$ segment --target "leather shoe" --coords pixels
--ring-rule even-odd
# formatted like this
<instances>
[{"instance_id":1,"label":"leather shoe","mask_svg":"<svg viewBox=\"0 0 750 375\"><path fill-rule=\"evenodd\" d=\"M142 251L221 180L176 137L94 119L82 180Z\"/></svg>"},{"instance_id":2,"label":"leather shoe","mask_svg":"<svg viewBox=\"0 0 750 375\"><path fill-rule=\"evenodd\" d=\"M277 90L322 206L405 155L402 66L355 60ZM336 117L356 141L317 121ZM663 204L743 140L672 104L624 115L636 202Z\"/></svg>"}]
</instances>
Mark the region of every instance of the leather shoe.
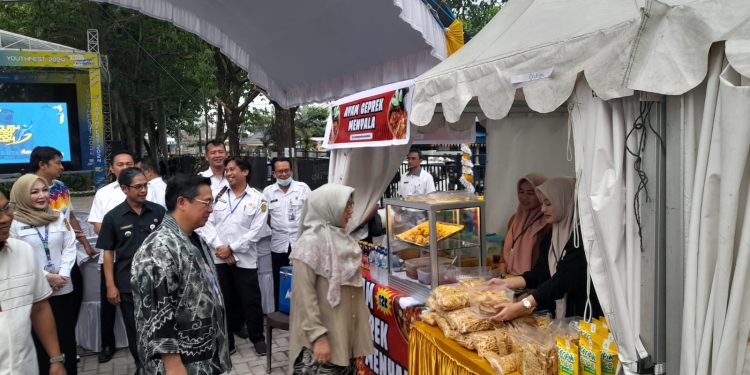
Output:
<instances>
[{"instance_id":1,"label":"leather shoe","mask_svg":"<svg viewBox=\"0 0 750 375\"><path fill-rule=\"evenodd\" d=\"M115 352L115 348L108 346L106 346L102 348L102 349L99 353L98 358L98 362L101 363L105 363L110 361L113 357Z\"/></svg>"},{"instance_id":2,"label":"leather shoe","mask_svg":"<svg viewBox=\"0 0 750 375\"><path fill-rule=\"evenodd\" d=\"M246 327L244 327L234 332L234 334L242 339L248 339L249 337L248 331Z\"/></svg>"},{"instance_id":3,"label":"leather shoe","mask_svg":"<svg viewBox=\"0 0 750 375\"><path fill-rule=\"evenodd\" d=\"M265 355L267 350L265 342L261 340L253 343L254 347L255 350L258 355Z\"/></svg>"}]
</instances>

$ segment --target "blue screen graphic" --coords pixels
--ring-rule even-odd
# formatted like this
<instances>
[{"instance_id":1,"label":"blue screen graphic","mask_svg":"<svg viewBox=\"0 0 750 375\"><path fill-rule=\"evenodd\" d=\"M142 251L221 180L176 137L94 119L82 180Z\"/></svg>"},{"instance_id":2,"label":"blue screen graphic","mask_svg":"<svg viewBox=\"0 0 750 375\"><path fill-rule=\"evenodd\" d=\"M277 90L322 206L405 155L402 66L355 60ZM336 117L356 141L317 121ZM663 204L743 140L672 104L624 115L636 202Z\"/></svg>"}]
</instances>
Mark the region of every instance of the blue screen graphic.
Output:
<instances>
[{"instance_id":1,"label":"blue screen graphic","mask_svg":"<svg viewBox=\"0 0 750 375\"><path fill-rule=\"evenodd\" d=\"M50 146L60 151L63 155L62 161L70 161L71 155L67 103L62 102L30 103L16 103L0 102L0 164L27 164L32 150L38 146Z\"/></svg>"}]
</instances>

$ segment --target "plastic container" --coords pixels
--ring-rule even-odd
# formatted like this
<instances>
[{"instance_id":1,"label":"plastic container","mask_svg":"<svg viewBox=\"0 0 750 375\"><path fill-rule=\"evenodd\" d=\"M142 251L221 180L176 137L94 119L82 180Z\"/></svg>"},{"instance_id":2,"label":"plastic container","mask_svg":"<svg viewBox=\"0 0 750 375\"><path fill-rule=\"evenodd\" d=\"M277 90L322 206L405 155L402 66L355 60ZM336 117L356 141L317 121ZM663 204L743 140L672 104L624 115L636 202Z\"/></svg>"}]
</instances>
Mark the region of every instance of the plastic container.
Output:
<instances>
[{"instance_id":1,"label":"plastic container","mask_svg":"<svg viewBox=\"0 0 750 375\"><path fill-rule=\"evenodd\" d=\"M429 268L430 264L430 257L423 257L419 258L416 258L405 260L404 264L407 277L414 279L418 279L418 269L424 267ZM438 257L438 265L446 265L451 263L452 259L442 257Z\"/></svg>"},{"instance_id":2,"label":"plastic container","mask_svg":"<svg viewBox=\"0 0 750 375\"><path fill-rule=\"evenodd\" d=\"M439 278L438 285L456 283L456 276L458 272L458 268L449 264L439 267ZM431 269L428 267L422 267L417 269L418 278L419 282L426 285L430 285L432 280L431 277Z\"/></svg>"},{"instance_id":3,"label":"plastic container","mask_svg":"<svg viewBox=\"0 0 750 375\"><path fill-rule=\"evenodd\" d=\"M284 313L289 314L290 310L291 301L290 299L291 295L292 275L292 266L285 266L280 268L280 276L279 299L279 311Z\"/></svg>"}]
</instances>

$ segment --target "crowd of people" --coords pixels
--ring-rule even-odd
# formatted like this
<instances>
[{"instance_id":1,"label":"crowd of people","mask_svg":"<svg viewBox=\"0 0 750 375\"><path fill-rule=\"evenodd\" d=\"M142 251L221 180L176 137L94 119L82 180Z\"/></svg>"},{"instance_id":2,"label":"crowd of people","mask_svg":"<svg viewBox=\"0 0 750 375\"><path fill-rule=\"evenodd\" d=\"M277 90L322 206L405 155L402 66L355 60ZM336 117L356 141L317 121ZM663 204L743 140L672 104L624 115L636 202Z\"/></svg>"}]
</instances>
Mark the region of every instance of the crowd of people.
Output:
<instances>
[{"instance_id":1,"label":"crowd of people","mask_svg":"<svg viewBox=\"0 0 750 375\"><path fill-rule=\"evenodd\" d=\"M16 180L8 196L0 193L0 282L0 311L15 323L9 333L13 346L0 348L0 363L14 373L77 374L76 326L82 299L82 279L77 260L77 241L91 258L98 257L100 268L100 322L101 344L98 362L110 362L116 350L114 330L118 306L121 313L130 351L139 373L225 373L231 368L229 355L235 351L234 335L250 340L259 356L267 352L263 331L263 314L278 308L279 269L288 264L310 188L293 178L293 163L286 157L272 160L274 183L261 192L250 186L250 163L243 157L228 157L223 141L210 141L204 148L208 169L195 176L177 175L167 185L153 159L137 159L127 150L112 153L109 171L116 180L96 191L88 218L98 236L95 245L89 242L73 212L68 188L59 178L63 172L62 153L50 147L35 147L30 156L31 173ZM259 273L275 274L270 284L259 285ZM10 285L8 280L16 280L17 285Z\"/></svg>"},{"instance_id":2,"label":"crowd of people","mask_svg":"<svg viewBox=\"0 0 750 375\"><path fill-rule=\"evenodd\" d=\"M355 374L355 358L373 353L373 347L360 272L361 250L355 239L370 237L366 225L376 214L376 208L357 225L350 225L356 191L348 186L327 184L313 191L304 183L294 180L292 159L278 157L271 162L274 183L259 191L250 186L251 165L246 158L229 156L222 141L207 142L204 155L209 168L197 175L176 175L165 184L153 159L136 160L127 150L113 153L109 170L116 180L96 192L88 219L98 236L96 244L90 244L72 210L68 188L59 179L63 169L61 152L49 147L36 147L30 155L31 173L16 180L8 197L0 193L0 312L9 329L0 332L4 345L0 346L0 366L22 374L77 374L75 329L82 298L82 280L75 249L79 246L91 257L97 257L101 266L100 362L110 361L115 351L115 309L119 307L137 374L220 374L230 371L236 336L250 341L259 356L267 352L263 328L263 315L279 307L279 269L292 263L295 281L291 289L290 371L301 374L324 373ZM517 277L491 281L515 289L530 289L529 295L504 307L494 319L506 321L544 308L561 316L582 315L586 308L601 313L594 293L586 284L586 263L575 206L575 180L568 178L546 178L539 174L530 174L517 181L518 208L508 224L500 271ZM402 196L430 193L436 189L431 175L421 170L422 154L412 149L406 158L410 169L401 177L399 191ZM270 272L272 283L262 282Z\"/></svg>"}]
</instances>

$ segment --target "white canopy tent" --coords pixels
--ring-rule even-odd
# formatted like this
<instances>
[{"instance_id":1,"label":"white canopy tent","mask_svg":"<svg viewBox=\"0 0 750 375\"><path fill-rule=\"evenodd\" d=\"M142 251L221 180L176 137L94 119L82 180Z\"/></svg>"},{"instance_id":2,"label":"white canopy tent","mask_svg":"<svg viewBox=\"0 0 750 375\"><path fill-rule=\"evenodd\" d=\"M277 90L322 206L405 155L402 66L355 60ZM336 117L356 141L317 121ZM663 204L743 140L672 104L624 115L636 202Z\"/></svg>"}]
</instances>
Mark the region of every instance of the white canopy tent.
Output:
<instances>
[{"instance_id":1,"label":"white canopy tent","mask_svg":"<svg viewBox=\"0 0 750 375\"><path fill-rule=\"evenodd\" d=\"M436 121L434 113L438 103L448 123L457 123L468 102L475 98L488 120L488 139L493 126L508 126L506 118L521 89L526 106L539 113L550 113L567 102L570 127L573 135L580 218L592 279L617 341L625 373L636 373L648 365L648 356L657 363L654 371L685 374L742 373L750 322L750 316L739 313L750 308L747 272L750 260L747 196L750 168L747 163L750 140L747 111L750 106L745 85L750 74L750 2L743 0L605 0L511 0L500 13L462 49L417 79L410 120L418 126ZM640 179L634 169L635 156L626 152L626 147L642 158L638 164L650 179L647 185L652 201L633 202ZM653 136L643 146L635 142L650 132L649 125L667 141L665 151ZM633 219L636 207L640 210L641 225ZM488 177L488 185L501 183Z\"/></svg>"},{"instance_id":2,"label":"white canopy tent","mask_svg":"<svg viewBox=\"0 0 750 375\"><path fill-rule=\"evenodd\" d=\"M134 9L152 17L169 21L220 48L223 53L248 72L249 80L264 89L274 101L285 107L324 102L385 84L414 78L447 57L445 34L421 0L368 1L364 0L330 0L308 1L277 0L269 1L223 0L205 1L197 0L96 0Z\"/></svg>"}]
</instances>

